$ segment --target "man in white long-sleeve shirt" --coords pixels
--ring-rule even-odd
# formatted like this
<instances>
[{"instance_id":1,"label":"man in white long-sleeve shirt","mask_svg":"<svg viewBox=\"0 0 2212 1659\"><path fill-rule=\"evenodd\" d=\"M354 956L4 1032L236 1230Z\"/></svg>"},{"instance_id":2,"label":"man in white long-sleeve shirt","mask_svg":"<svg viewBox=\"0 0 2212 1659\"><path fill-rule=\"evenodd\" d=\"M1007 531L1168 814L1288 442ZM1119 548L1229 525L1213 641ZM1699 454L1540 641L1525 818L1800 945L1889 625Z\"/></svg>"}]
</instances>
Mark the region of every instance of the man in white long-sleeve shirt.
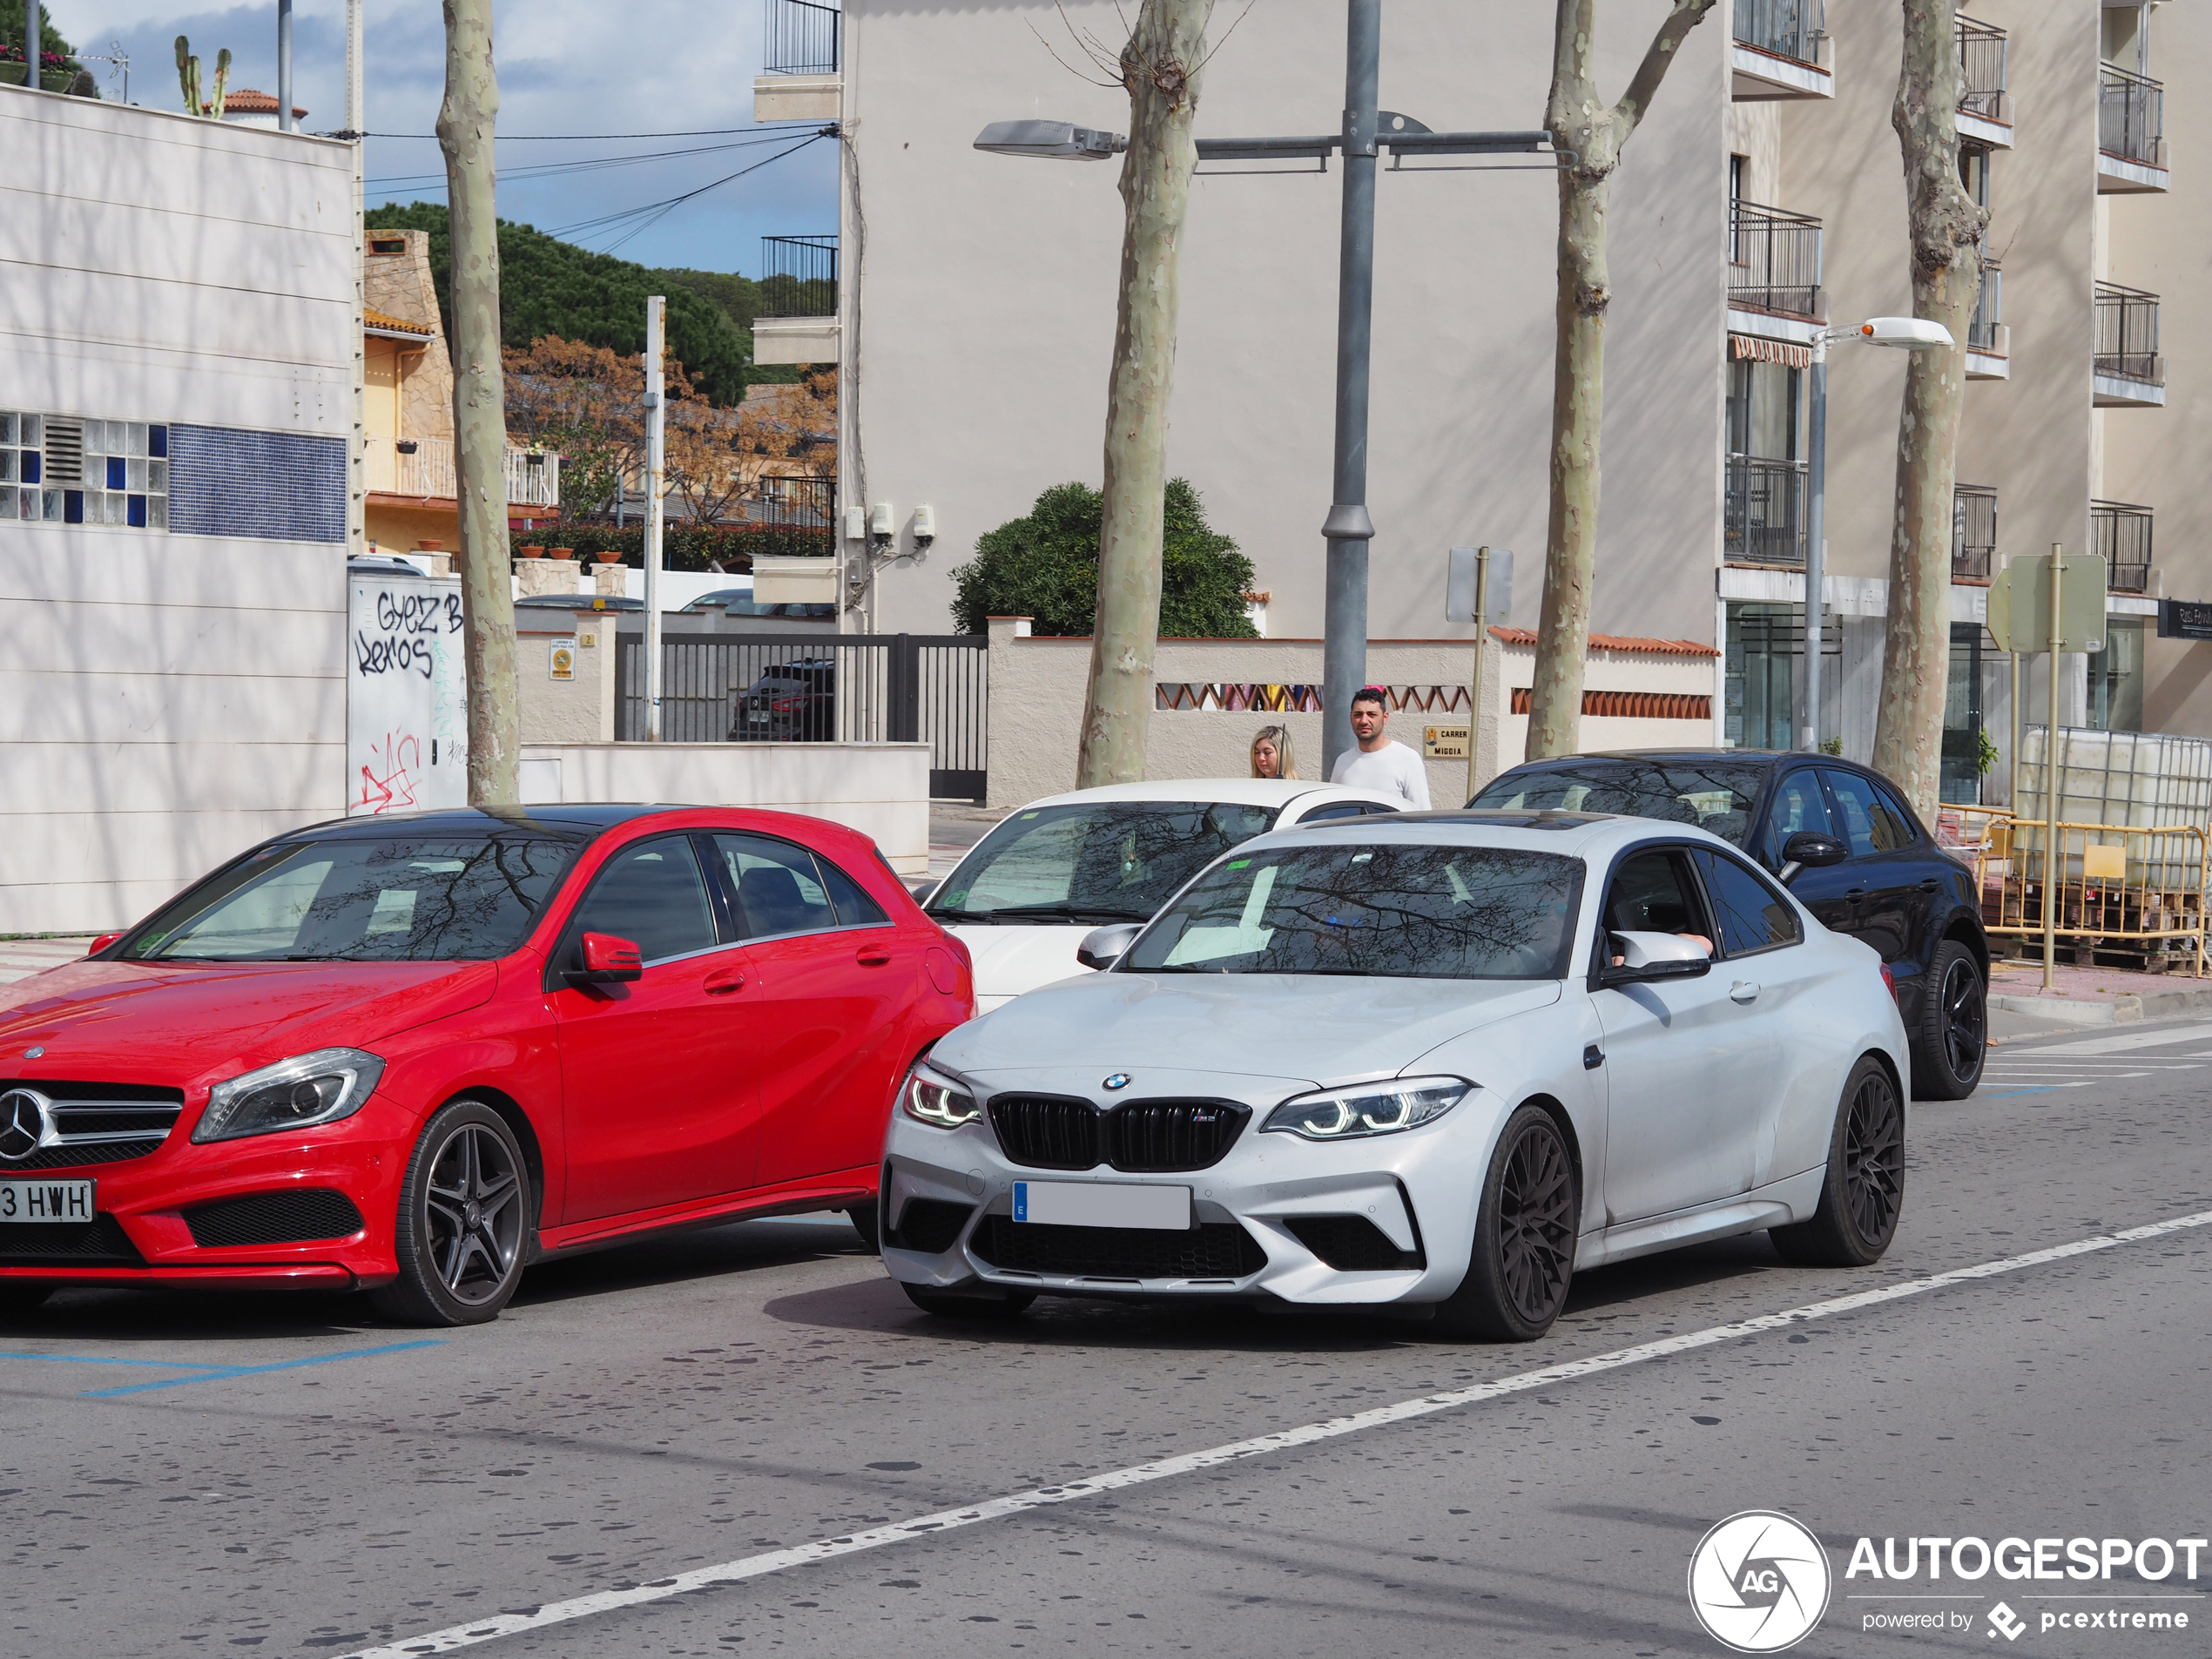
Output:
<instances>
[{"instance_id":1,"label":"man in white long-sleeve shirt","mask_svg":"<svg viewBox=\"0 0 2212 1659\"><path fill-rule=\"evenodd\" d=\"M1331 783L1399 795L1416 811L1429 811L1431 805L1425 766L1420 756L1406 745L1386 738L1388 710L1385 693L1376 687L1366 687L1353 694L1349 718L1359 748L1340 754L1331 772Z\"/></svg>"}]
</instances>

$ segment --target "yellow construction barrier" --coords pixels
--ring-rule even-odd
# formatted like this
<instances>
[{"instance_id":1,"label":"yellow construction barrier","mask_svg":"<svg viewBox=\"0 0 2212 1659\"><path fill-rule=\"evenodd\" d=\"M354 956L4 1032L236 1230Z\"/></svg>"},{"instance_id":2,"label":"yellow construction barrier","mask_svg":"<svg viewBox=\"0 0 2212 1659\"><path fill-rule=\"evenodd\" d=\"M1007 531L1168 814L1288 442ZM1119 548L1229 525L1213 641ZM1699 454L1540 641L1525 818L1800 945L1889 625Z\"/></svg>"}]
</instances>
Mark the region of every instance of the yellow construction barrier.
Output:
<instances>
[{"instance_id":1,"label":"yellow construction barrier","mask_svg":"<svg viewBox=\"0 0 2212 1659\"><path fill-rule=\"evenodd\" d=\"M2201 978L2206 961L2205 897L2212 856L2205 829L2194 826L2141 827L2060 821L2058 825L2056 937L2071 941L2067 953L2087 966L2091 952L2117 953L2139 959L2133 964L2154 972L2181 965L2171 959L2181 954ZM1985 931L2033 941L2045 934L2045 821L1974 807L1984 819L1970 854L1983 900Z\"/></svg>"}]
</instances>

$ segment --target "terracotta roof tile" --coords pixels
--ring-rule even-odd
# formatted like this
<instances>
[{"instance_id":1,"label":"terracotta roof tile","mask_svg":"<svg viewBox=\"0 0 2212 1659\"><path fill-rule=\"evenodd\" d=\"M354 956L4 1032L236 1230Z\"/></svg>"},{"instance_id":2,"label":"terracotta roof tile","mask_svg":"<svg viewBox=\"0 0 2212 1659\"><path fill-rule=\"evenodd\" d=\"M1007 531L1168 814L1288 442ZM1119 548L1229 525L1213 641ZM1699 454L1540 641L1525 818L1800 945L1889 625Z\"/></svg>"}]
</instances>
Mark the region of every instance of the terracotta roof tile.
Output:
<instances>
[{"instance_id":1,"label":"terracotta roof tile","mask_svg":"<svg viewBox=\"0 0 2212 1659\"><path fill-rule=\"evenodd\" d=\"M396 318L371 307L364 307L364 321L368 328L399 332L428 339L435 336L435 329L428 325L416 323Z\"/></svg>"},{"instance_id":2,"label":"terracotta roof tile","mask_svg":"<svg viewBox=\"0 0 2212 1659\"><path fill-rule=\"evenodd\" d=\"M1588 637L1590 648L1621 651L1716 658L1721 654L1716 649L1693 641L1640 637L1627 637L1593 633ZM1506 644L1534 646L1538 637L1533 630L1494 625L1489 631L1493 637Z\"/></svg>"}]
</instances>

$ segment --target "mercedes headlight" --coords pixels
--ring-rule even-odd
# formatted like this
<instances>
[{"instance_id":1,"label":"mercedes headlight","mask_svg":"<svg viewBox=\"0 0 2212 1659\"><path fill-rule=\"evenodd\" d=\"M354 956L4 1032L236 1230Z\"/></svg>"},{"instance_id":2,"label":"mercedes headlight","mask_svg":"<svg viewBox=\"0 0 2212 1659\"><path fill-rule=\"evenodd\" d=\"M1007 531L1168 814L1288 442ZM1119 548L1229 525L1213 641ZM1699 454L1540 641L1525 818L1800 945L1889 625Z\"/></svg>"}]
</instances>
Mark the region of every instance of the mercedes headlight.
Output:
<instances>
[{"instance_id":1,"label":"mercedes headlight","mask_svg":"<svg viewBox=\"0 0 2212 1659\"><path fill-rule=\"evenodd\" d=\"M343 1048L325 1049L287 1060L216 1085L190 1139L199 1144L332 1123L356 1113L373 1090L385 1066L380 1058L366 1052Z\"/></svg>"},{"instance_id":2,"label":"mercedes headlight","mask_svg":"<svg viewBox=\"0 0 2212 1659\"><path fill-rule=\"evenodd\" d=\"M983 1110L974 1096L957 1086L918 1069L909 1077L900 1096L903 1109L909 1116L934 1127L950 1130L981 1118Z\"/></svg>"},{"instance_id":3,"label":"mercedes headlight","mask_svg":"<svg viewBox=\"0 0 2212 1659\"><path fill-rule=\"evenodd\" d=\"M1274 1109L1263 1126L1263 1132L1285 1131L1314 1142L1332 1141L1392 1133L1416 1127L1440 1116L1474 1090L1474 1085L1462 1079L1449 1077L1419 1077L1364 1084L1298 1096Z\"/></svg>"}]
</instances>

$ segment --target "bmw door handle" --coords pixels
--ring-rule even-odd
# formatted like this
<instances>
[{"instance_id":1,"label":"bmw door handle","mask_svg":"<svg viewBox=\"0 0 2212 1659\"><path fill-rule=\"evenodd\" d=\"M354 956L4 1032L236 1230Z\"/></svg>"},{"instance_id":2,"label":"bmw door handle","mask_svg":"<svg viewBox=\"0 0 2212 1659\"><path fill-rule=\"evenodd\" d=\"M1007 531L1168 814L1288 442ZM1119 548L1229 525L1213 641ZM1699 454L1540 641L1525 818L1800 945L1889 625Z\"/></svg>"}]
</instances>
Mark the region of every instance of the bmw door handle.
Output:
<instances>
[{"instance_id":1,"label":"bmw door handle","mask_svg":"<svg viewBox=\"0 0 2212 1659\"><path fill-rule=\"evenodd\" d=\"M1732 1001L1747 1005L1756 1001L1761 992L1761 988L1758 984L1749 981L1737 981L1731 987L1730 994Z\"/></svg>"},{"instance_id":2,"label":"bmw door handle","mask_svg":"<svg viewBox=\"0 0 2212 1659\"><path fill-rule=\"evenodd\" d=\"M745 974L739 973L718 974L709 979L703 987L708 995L727 995L741 990L745 983Z\"/></svg>"},{"instance_id":3,"label":"bmw door handle","mask_svg":"<svg viewBox=\"0 0 2212 1659\"><path fill-rule=\"evenodd\" d=\"M878 946L862 946L856 954L855 961L858 965L864 967L880 967L889 964L893 955L887 948Z\"/></svg>"}]
</instances>

